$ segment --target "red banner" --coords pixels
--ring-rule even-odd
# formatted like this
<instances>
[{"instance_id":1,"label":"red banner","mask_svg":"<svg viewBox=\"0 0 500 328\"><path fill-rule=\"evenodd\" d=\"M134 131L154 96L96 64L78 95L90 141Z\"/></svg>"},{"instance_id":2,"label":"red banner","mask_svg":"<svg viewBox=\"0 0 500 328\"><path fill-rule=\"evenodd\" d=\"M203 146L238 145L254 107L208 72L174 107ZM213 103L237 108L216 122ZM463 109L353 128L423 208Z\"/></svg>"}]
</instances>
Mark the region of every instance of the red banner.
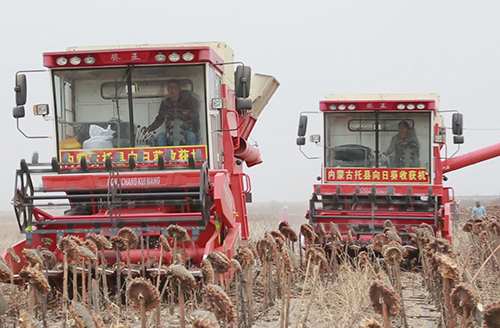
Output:
<instances>
[{"instance_id":1,"label":"red banner","mask_svg":"<svg viewBox=\"0 0 500 328\"><path fill-rule=\"evenodd\" d=\"M415 183L429 183L430 179L425 168L406 168L402 169L394 168L326 168L325 173L325 182L355 182L378 183L406 183L410 184Z\"/></svg>"},{"instance_id":2,"label":"red banner","mask_svg":"<svg viewBox=\"0 0 500 328\"><path fill-rule=\"evenodd\" d=\"M170 166L187 165L187 162L183 163L183 162L188 160L189 154L196 158L196 151L201 150L201 160L207 160L207 149L205 145L197 145L193 146L160 147L128 148L97 149L63 150L60 151L61 162L65 154L70 154L67 161L70 163L79 163L83 157L86 157L89 168L100 168L104 167L104 164L99 164L91 165L91 159L94 153L97 155L97 162L104 162L108 158L115 159L115 154L119 153L119 159L124 164L118 164L118 166L128 166L129 157L133 156L137 159L138 153L143 152L143 161L153 161L156 163L146 163L138 164L138 166L155 166L159 156L165 157L168 150L170 150L170 158L165 158L165 166ZM64 169L79 167L81 165L65 165L61 167Z\"/></svg>"}]
</instances>

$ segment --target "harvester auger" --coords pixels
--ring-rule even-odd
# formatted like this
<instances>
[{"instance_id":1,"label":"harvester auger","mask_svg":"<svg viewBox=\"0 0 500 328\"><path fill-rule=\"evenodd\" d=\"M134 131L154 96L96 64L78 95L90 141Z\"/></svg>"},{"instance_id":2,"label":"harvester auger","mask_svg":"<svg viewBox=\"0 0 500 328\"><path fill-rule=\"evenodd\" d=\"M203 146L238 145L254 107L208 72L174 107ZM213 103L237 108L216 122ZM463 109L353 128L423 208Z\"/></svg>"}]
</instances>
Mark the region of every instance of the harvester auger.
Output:
<instances>
[{"instance_id":1,"label":"harvester auger","mask_svg":"<svg viewBox=\"0 0 500 328\"><path fill-rule=\"evenodd\" d=\"M324 135L310 135L310 141L323 148L323 156L313 158L322 160L322 172L314 186L306 217L317 235L316 244L319 240L328 250L347 251L351 256L362 252L381 257L388 246L397 245L405 248L404 253L409 261L418 260L419 239L429 234L451 241L452 233L452 216L457 214L453 188L442 184L447 180L444 174L500 155L500 143L464 155L448 158L446 151L446 128L439 110L439 96L435 94L381 94L377 95L328 95L325 100L320 101L320 113L323 119ZM462 114L455 111L451 122L455 145L464 143ZM301 148L307 143L305 137L309 111L300 115L297 143L301 152L308 158Z\"/></svg>"},{"instance_id":2,"label":"harvester auger","mask_svg":"<svg viewBox=\"0 0 500 328\"><path fill-rule=\"evenodd\" d=\"M34 114L54 121L57 155L49 162L42 162L36 152L30 162L22 160L17 172L13 204L20 230L27 237L3 254L18 281L21 269L31 263L22 255L24 249L34 249L42 257L49 280L57 285L65 272L65 253L71 253L74 258L88 260L89 270L77 269L78 274L106 273L103 284L114 284L114 277L167 273L160 266L182 261L194 276L199 275L201 262L213 251L219 251L232 258L240 244L244 244L249 237L246 202L251 202L251 186L249 176L243 172L243 162L249 167L262 163L258 149L249 143L248 138L260 114L280 84L273 76L255 74L252 78L250 66L240 65L234 70L233 50L222 42L120 47L88 47L68 48L66 52L44 53L43 58L53 84L54 110L46 104L34 105ZM17 120L24 117L27 97L26 74L39 71L24 71L16 74L16 106L12 112ZM98 249L97 258L85 257L85 247L92 248L86 241L90 235ZM12 250L21 258L18 263L11 259ZM78 252L62 251L68 247L80 247Z\"/></svg>"}]
</instances>

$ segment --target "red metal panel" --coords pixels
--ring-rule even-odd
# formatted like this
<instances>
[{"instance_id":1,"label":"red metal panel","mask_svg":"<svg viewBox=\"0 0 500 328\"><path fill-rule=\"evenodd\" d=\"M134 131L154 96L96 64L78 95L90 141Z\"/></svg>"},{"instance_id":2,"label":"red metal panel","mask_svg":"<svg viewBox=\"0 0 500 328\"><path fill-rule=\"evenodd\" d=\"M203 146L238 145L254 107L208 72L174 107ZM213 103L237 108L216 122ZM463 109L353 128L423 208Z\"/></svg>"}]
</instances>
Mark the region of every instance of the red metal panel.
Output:
<instances>
[{"instance_id":1,"label":"red metal panel","mask_svg":"<svg viewBox=\"0 0 500 328\"><path fill-rule=\"evenodd\" d=\"M396 217L415 218L426 217L430 218L434 218L434 212L411 212L403 211L405 212L393 211L377 211L373 214L375 218L380 217ZM352 216L361 217L365 217L369 220L372 216L372 212L368 210L366 211L349 211L351 210L334 211L316 210L314 214L321 216L321 215L336 216L343 216L347 217ZM351 219L345 218L345 220L353 220L350 222L354 223L361 222L362 219Z\"/></svg>"},{"instance_id":2,"label":"red metal panel","mask_svg":"<svg viewBox=\"0 0 500 328\"><path fill-rule=\"evenodd\" d=\"M158 219L179 218L179 219L189 221L201 216L200 212L171 213L159 212L159 208L149 208L150 212L146 211L149 209L140 208L136 210L128 210L125 208L121 210L120 220L125 221L143 219L146 221L149 219ZM105 220L110 218L111 215L102 213L90 215L54 216L43 211L38 208L34 208L34 213L39 215L41 221L47 220L54 221L70 220L77 224L81 221L94 220ZM152 211L156 210L156 212Z\"/></svg>"},{"instance_id":3,"label":"red metal panel","mask_svg":"<svg viewBox=\"0 0 500 328\"><path fill-rule=\"evenodd\" d=\"M247 175L243 174L236 174L231 176L231 191L232 189L235 204L235 208L237 213L236 221L241 225L241 234L243 239L246 240L250 236L248 224L248 219L246 205L246 199L245 195L247 191L243 190L243 186L242 179Z\"/></svg>"},{"instance_id":4,"label":"red metal panel","mask_svg":"<svg viewBox=\"0 0 500 328\"><path fill-rule=\"evenodd\" d=\"M356 186L354 185L340 185L340 193L343 194L355 194L356 190Z\"/></svg>"},{"instance_id":5,"label":"red metal panel","mask_svg":"<svg viewBox=\"0 0 500 328\"><path fill-rule=\"evenodd\" d=\"M257 119L257 117L250 112L247 115L245 123L243 125L240 130L241 131L240 135L243 139L247 140L251 133L256 123Z\"/></svg>"},{"instance_id":6,"label":"red metal panel","mask_svg":"<svg viewBox=\"0 0 500 328\"><path fill-rule=\"evenodd\" d=\"M200 180L200 172L197 170L187 170L183 171L173 171L169 172L161 171L157 171L153 173L125 172L120 174L122 188L127 189L142 189L146 188L151 189L171 188L180 187L194 187L199 186ZM45 191L59 191L63 192L67 191L92 190L107 190L108 186L109 174L105 173L101 174L92 174L64 174L42 177L43 184ZM218 173L224 173L224 170L210 171L211 179Z\"/></svg>"},{"instance_id":7,"label":"red metal panel","mask_svg":"<svg viewBox=\"0 0 500 328\"><path fill-rule=\"evenodd\" d=\"M213 50L209 47L156 47L154 48L130 48L102 50L76 51L72 51L44 53L43 58L44 66L50 68L87 68L109 66L124 66L130 64L144 65L173 64L182 64L205 63L207 62L212 64L223 63L223 59ZM82 60L79 65L71 65L68 60L74 56L79 56ZM166 62L158 62L153 58L160 52L167 56ZM174 52L178 53L181 57L180 61L172 62L167 57ZM61 56L65 57L68 61L67 65L61 66L57 65L56 60ZM194 56L193 61L185 61L182 56L185 52L191 52ZM88 56L95 57L95 63L90 65L84 63L84 59ZM223 65L216 65L215 68L223 73L224 68Z\"/></svg>"},{"instance_id":8,"label":"red metal panel","mask_svg":"<svg viewBox=\"0 0 500 328\"><path fill-rule=\"evenodd\" d=\"M412 192L410 192L414 195L428 195L429 193L429 186L412 185Z\"/></svg>"},{"instance_id":9,"label":"red metal panel","mask_svg":"<svg viewBox=\"0 0 500 328\"><path fill-rule=\"evenodd\" d=\"M399 112L407 111L411 112L416 111L423 111L436 110L435 101L431 100L395 100L358 100L352 99L350 100L341 101L337 100L326 100L320 101L320 110L329 112L372 111L376 110L385 111L401 111ZM397 108L397 105L402 103L406 105L410 103L416 105L420 103L424 104L425 108L421 110L415 107L413 110L405 109L407 108L401 110ZM350 104L355 104L355 109L351 110L347 109L343 110L339 110L338 106L342 104L347 106ZM334 110L330 109L330 105L335 104L338 108Z\"/></svg>"},{"instance_id":10,"label":"red metal panel","mask_svg":"<svg viewBox=\"0 0 500 328\"><path fill-rule=\"evenodd\" d=\"M214 202L216 207L216 211L219 216L226 225L231 228L234 228L235 224L235 204L234 199L229 186L228 175L221 173L215 175L213 182L214 188Z\"/></svg>"},{"instance_id":11,"label":"red metal panel","mask_svg":"<svg viewBox=\"0 0 500 328\"><path fill-rule=\"evenodd\" d=\"M428 195L429 187L428 185L394 185L394 193L398 195L406 195L408 192L408 186L411 186L412 190L412 194L423 195ZM315 184L312 191L317 192L319 187L320 194L336 194L338 185L336 184ZM356 185L340 185L341 194L354 194L355 192ZM375 185L375 195L388 195L388 185ZM367 185L359 185L359 194L371 194L373 185L369 184ZM443 192L443 187L439 185L432 185L432 194L435 195L441 196Z\"/></svg>"}]
</instances>

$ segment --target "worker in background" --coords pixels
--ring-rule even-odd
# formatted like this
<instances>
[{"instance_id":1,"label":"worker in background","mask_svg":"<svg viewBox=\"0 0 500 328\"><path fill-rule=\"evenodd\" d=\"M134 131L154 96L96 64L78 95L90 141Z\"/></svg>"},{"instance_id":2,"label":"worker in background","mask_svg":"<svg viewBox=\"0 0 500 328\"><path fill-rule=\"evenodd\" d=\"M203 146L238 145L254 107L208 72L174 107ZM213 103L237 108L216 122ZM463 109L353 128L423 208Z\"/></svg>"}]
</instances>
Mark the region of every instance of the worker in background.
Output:
<instances>
[{"instance_id":1,"label":"worker in background","mask_svg":"<svg viewBox=\"0 0 500 328\"><path fill-rule=\"evenodd\" d=\"M486 209L481 205L479 201L476 201L476 205L472 210L472 214L473 216L482 217L486 216Z\"/></svg>"},{"instance_id":2,"label":"worker in background","mask_svg":"<svg viewBox=\"0 0 500 328\"><path fill-rule=\"evenodd\" d=\"M144 132L154 131L169 120L174 115L174 110L182 110L182 114L186 121L190 122L188 129L184 131L185 145L197 145L197 134L200 126L199 121L199 102L192 96L190 92L181 90L181 86L179 80L170 80L167 85L167 89L169 94L167 98L163 100L160 105L158 114L152 124L145 128L144 127ZM165 133L160 133L157 137L157 146L167 146L172 144Z\"/></svg>"},{"instance_id":3,"label":"worker in background","mask_svg":"<svg viewBox=\"0 0 500 328\"><path fill-rule=\"evenodd\" d=\"M287 223L288 221L288 206L285 205L282 209L282 211L280 217L280 222L286 221Z\"/></svg>"},{"instance_id":4,"label":"worker in background","mask_svg":"<svg viewBox=\"0 0 500 328\"><path fill-rule=\"evenodd\" d=\"M398 123L398 133L392 139L390 145L384 154L386 156L388 156L394 152L395 156L393 165L397 167L417 167L420 165L419 160L419 145L417 137L414 129L410 127L407 121L403 120Z\"/></svg>"}]
</instances>

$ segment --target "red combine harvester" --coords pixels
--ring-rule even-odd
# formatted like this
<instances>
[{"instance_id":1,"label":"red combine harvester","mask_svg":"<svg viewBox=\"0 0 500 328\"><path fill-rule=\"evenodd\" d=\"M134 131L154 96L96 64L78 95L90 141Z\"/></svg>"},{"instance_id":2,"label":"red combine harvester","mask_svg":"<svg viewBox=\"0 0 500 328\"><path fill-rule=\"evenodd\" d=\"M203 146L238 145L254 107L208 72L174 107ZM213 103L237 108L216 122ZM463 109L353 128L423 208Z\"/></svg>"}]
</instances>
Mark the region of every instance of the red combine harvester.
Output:
<instances>
[{"instance_id":1,"label":"red combine harvester","mask_svg":"<svg viewBox=\"0 0 500 328\"><path fill-rule=\"evenodd\" d=\"M243 172L243 163L250 167L262 162L258 149L249 143L248 138L260 114L280 84L273 76L256 74L252 77L250 68L241 63L234 71L233 51L222 42L119 47L93 47L69 48L64 52L44 53L43 60L51 77L54 105L40 104L34 106L34 114L54 121L57 155L50 162L42 163L37 152L29 163L23 159L17 172L13 203L20 231L27 235L25 240L12 247L19 256L25 248L35 249L47 246L59 263L64 256L57 247L57 240L66 235L76 235L84 239L90 232L102 233L109 239L124 227L129 227L144 239L145 246L129 250L131 263L141 263L145 252L147 258L159 258L158 239L170 225L176 224L187 230L193 242L185 245L190 268L194 271L211 251L223 251L231 258L239 244L249 237L246 202L251 202L251 186L249 176ZM16 74L16 106L12 113L17 120L25 116L27 94L26 73L36 73L40 71L23 71ZM112 266L116 260L115 251L105 251L106 262ZM13 271L17 275L25 264L25 259L21 257L21 263L13 263ZM55 279L62 274L62 270L51 267L47 274ZM162 263L172 264L172 253L162 252ZM121 262L127 260L127 251L119 254ZM11 255L6 251L3 255L9 264Z\"/></svg>"},{"instance_id":2,"label":"red combine harvester","mask_svg":"<svg viewBox=\"0 0 500 328\"><path fill-rule=\"evenodd\" d=\"M320 102L320 112L323 116L324 128L324 140L322 144L320 135L311 135L311 142L323 147L322 175L317 179L321 182L315 185L306 217L311 225L317 229L322 222L327 230L331 222L337 224L344 239L350 229L355 241L354 248L365 246L378 234L383 233L385 220L390 220L399 231L404 244L409 245L411 228L426 222L441 236L451 241L452 227L450 205L454 200L453 188L444 186L442 182L447 180L444 174L500 155L500 144L495 145L460 156L447 158L446 149L446 129L439 111L439 97L435 94L381 94L377 95L330 95ZM305 156L309 158L300 147L305 145L308 113L318 112L303 112L300 117L297 144ZM462 133L462 115L455 111L452 124L454 143L461 144L464 140Z\"/></svg>"}]
</instances>

